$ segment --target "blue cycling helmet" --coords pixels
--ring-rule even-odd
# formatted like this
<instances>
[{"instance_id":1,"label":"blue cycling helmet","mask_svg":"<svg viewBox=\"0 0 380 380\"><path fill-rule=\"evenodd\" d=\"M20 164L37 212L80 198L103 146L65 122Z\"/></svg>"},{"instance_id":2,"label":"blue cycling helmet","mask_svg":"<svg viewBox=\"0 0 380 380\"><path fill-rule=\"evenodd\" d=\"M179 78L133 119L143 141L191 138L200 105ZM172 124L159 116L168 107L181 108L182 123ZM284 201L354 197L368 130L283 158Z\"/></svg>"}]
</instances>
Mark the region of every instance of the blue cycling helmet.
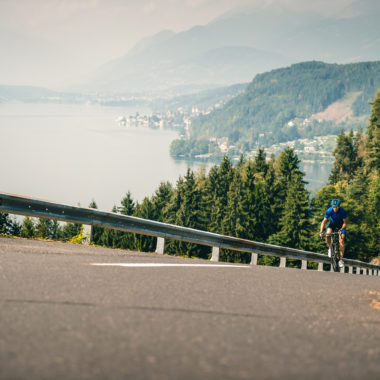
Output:
<instances>
[{"instance_id":1,"label":"blue cycling helmet","mask_svg":"<svg viewBox=\"0 0 380 380\"><path fill-rule=\"evenodd\" d=\"M331 201L331 206L334 207L339 207L340 205L340 201L339 199L335 199Z\"/></svg>"}]
</instances>

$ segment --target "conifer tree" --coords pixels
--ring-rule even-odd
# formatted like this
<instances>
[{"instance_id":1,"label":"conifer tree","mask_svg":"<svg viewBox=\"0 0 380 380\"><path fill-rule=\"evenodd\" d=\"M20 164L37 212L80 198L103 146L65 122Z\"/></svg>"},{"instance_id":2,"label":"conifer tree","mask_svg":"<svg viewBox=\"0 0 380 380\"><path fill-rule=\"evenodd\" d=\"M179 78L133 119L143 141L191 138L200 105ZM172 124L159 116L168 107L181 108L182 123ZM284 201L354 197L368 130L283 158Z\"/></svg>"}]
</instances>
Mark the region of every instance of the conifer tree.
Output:
<instances>
[{"instance_id":1,"label":"conifer tree","mask_svg":"<svg viewBox=\"0 0 380 380\"><path fill-rule=\"evenodd\" d=\"M9 214L5 213L0 213L0 234L9 234L11 230L12 226L12 222L9 216Z\"/></svg>"},{"instance_id":2,"label":"conifer tree","mask_svg":"<svg viewBox=\"0 0 380 380\"><path fill-rule=\"evenodd\" d=\"M266 228L264 236L265 240L270 236L280 230L279 221L279 217L283 208L283 202L281 196L281 191L280 189L282 185L277 181L275 169L275 159L273 156L268 163L268 169L265 178L265 188L264 190L266 202Z\"/></svg>"},{"instance_id":3,"label":"conifer tree","mask_svg":"<svg viewBox=\"0 0 380 380\"><path fill-rule=\"evenodd\" d=\"M177 190L181 192L182 200L180 206L176 213L176 223L174 224L191 228L199 229L202 225L201 211L200 206L201 194L196 185L194 173L189 168L179 189ZM202 256L204 249L197 245L189 243L177 242L178 251L189 256Z\"/></svg>"},{"instance_id":4,"label":"conifer tree","mask_svg":"<svg viewBox=\"0 0 380 380\"><path fill-rule=\"evenodd\" d=\"M53 224L52 220L48 219L38 218L37 225L36 223L35 230L35 236L41 238L47 239L52 237L52 230Z\"/></svg>"},{"instance_id":5,"label":"conifer tree","mask_svg":"<svg viewBox=\"0 0 380 380\"><path fill-rule=\"evenodd\" d=\"M96 226L92 226L91 228L92 230L91 235L92 243L99 245L101 244L101 237L104 231L104 228ZM89 203L89 208L98 209L97 202L96 204L95 200L92 200L90 204Z\"/></svg>"},{"instance_id":6,"label":"conifer tree","mask_svg":"<svg viewBox=\"0 0 380 380\"><path fill-rule=\"evenodd\" d=\"M180 209L183 198L182 189L184 183L184 179L181 177L179 177L175 188L169 204L168 205L165 209L165 222L172 224L175 224L177 211Z\"/></svg>"},{"instance_id":7,"label":"conifer tree","mask_svg":"<svg viewBox=\"0 0 380 380\"><path fill-rule=\"evenodd\" d=\"M80 234L81 230L81 226L80 224L72 223L67 223L63 226L62 231L62 236L63 240L67 241L76 236Z\"/></svg>"},{"instance_id":8,"label":"conifer tree","mask_svg":"<svg viewBox=\"0 0 380 380\"><path fill-rule=\"evenodd\" d=\"M261 148L258 151L256 156L255 157L255 162L256 172L260 173L264 173L263 174L264 177L267 173L268 169L268 165L266 161L266 157L265 150Z\"/></svg>"},{"instance_id":9,"label":"conifer tree","mask_svg":"<svg viewBox=\"0 0 380 380\"><path fill-rule=\"evenodd\" d=\"M280 209L281 211L284 206L287 194L288 188L294 176L301 176L301 179L304 174L300 169L300 161L298 157L293 148L288 147L283 151L281 152L275 163L277 174L277 189L278 193L277 195L279 203Z\"/></svg>"},{"instance_id":10,"label":"conifer tree","mask_svg":"<svg viewBox=\"0 0 380 380\"><path fill-rule=\"evenodd\" d=\"M136 242L135 238L135 234L127 232L119 231L113 231L112 235L113 241L113 246L118 248L125 249L131 249L135 248L135 244ZM136 205L133 199L130 191L128 191L125 197L121 201L121 205L116 210L123 215L134 215L136 209Z\"/></svg>"},{"instance_id":11,"label":"conifer tree","mask_svg":"<svg viewBox=\"0 0 380 380\"><path fill-rule=\"evenodd\" d=\"M228 197L228 193L233 177L233 169L232 164L230 160L226 154L217 170L213 187L208 190L214 193L212 199L210 214L210 231L220 233L223 229L223 221L225 217L227 209Z\"/></svg>"},{"instance_id":12,"label":"conifer tree","mask_svg":"<svg viewBox=\"0 0 380 380\"><path fill-rule=\"evenodd\" d=\"M20 233L22 237L26 238L30 238L34 237L35 231L34 223L33 219L27 216L28 217L25 217L21 227L21 231Z\"/></svg>"},{"instance_id":13,"label":"conifer tree","mask_svg":"<svg viewBox=\"0 0 380 380\"><path fill-rule=\"evenodd\" d=\"M228 196L227 210L222 224L222 234L237 237L246 238L246 226L248 215L247 210L244 210L245 201L244 200L244 186L241 171L239 170L235 170L234 177L229 189Z\"/></svg>"},{"instance_id":14,"label":"conifer tree","mask_svg":"<svg viewBox=\"0 0 380 380\"><path fill-rule=\"evenodd\" d=\"M119 212L124 215L133 215L134 212L136 207L135 203L132 198L131 192L129 190L126 195L121 201L121 205L122 206L118 207L118 212Z\"/></svg>"},{"instance_id":15,"label":"conifer tree","mask_svg":"<svg viewBox=\"0 0 380 380\"><path fill-rule=\"evenodd\" d=\"M380 171L380 88L376 94L374 100L371 104L371 112L368 125L367 124L366 158L366 166L368 171L372 172L376 171L378 175Z\"/></svg>"},{"instance_id":16,"label":"conifer tree","mask_svg":"<svg viewBox=\"0 0 380 380\"><path fill-rule=\"evenodd\" d=\"M202 211L200 216L202 221L202 225L203 225L205 229L211 232L217 232L219 228L216 218L215 214L216 206L215 207L216 194L215 190L218 179L218 168L215 164L209 171L204 183L203 188L201 200L201 209Z\"/></svg>"},{"instance_id":17,"label":"conifer tree","mask_svg":"<svg viewBox=\"0 0 380 380\"><path fill-rule=\"evenodd\" d=\"M340 181L345 181L351 184L357 165L357 154L354 141L352 129L347 136L342 129L341 132L338 136L335 149L334 148L333 154L335 158L334 165L329 178L330 183L334 184Z\"/></svg>"},{"instance_id":18,"label":"conifer tree","mask_svg":"<svg viewBox=\"0 0 380 380\"><path fill-rule=\"evenodd\" d=\"M366 141L366 140L361 127L359 127L359 129L356 134L354 138L354 154L356 162L355 163L355 173L357 172L356 171L364 166L365 147Z\"/></svg>"},{"instance_id":19,"label":"conifer tree","mask_svg":"<svg viewBox=\"0 0 380 380\"><path fill-rule=\"evenodd\" d=\"M133 245L134 246L130 245L129 248L133 247L139 251L148 252L153 252L155 248L156 244L156 238L149 236L138 234L127 234L132 236L134 240ZM135 216L140 217L138 218L148 219L152 220L155 214L154 206L151 200L147 197L145 197L141 204L137 204L135 212Z\"/></svg>"},{"instance_id":20,"label":"conifer tree","mask_svg":"<svg viewBox=\"0 0 380 380\"><path fill-rule=\"evenodd\" d=\"M256 233L256 227L258 223L257 215L256 211L256 198L257 194L256 187L256 181L255 177L256 171L255 163L253 161L249 161L245 167L244 176L244 196L242 202L242 208L247 216L246 221L244 225L245 231L245 236L247 239L254 240L257 238Z\"/></svg>"},{"instance_id":21,"label":"conifer tree","mask_svg":"<svg viewBox=\"0 0 380 380\"><path fill-rule=\"evenodd\" d=\"M117 238L117 233L118 231L112 229L106 228L104 228L104 230L101 236L100 241L101 245L108 247L116 247L118 242L116 236ZM113 213L117 213L118 209L115 204L111 210Z\"/></svg>"},{"instance_id":22,"label":"conifer tree","mask_svg":"<svg viewBox=\"0 0 380 380\"><path fill-rule=\"evenodd\" d=\"M303 249L308 249L310 236L309 225L309 204L308 193L305 188L302 176L298 174L293 176L289 187L282 216L280 220L281 230L276 234L270 237L269 242L289 247Z\"/></svg>"},{"instance_id":23,"label":"conifer tree","mask_svg":"<svg viewBox=\"0 0 380 380\"><path fill-rule=\"evenodd\" d=\"M169 205L174 193L173 186L168 182L161 182L160 186L155 192L154 197L153 195L152 200L154 211L154 217L153 215L154 220L160 221L162 222L166 221L167 215L166 215Z\"/></svg>"},{"instance_id":24,"label":"conifer tree","mask_svg":"<svg viewBox=\"0 0 380 380\"><path fill-rule=\"evenodd\" d=\"M380 194L380 176L378 175L374 177L369 186L369 193L367 206L368 208L366 215L366 229L368 233L368 239L367 243L368 251L368 256L372 258L380 255Z\"/></svg>"}]
</instances>

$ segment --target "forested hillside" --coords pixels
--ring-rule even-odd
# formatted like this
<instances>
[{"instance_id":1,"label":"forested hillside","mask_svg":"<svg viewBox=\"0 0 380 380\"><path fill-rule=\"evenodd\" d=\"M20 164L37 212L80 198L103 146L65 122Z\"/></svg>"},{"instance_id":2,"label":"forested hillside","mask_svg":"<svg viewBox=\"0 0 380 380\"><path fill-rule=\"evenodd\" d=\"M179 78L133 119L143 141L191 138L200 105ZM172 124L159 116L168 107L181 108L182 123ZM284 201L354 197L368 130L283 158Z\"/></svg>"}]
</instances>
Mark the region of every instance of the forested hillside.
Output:
<instances>
[{"instance_id":1,"label":"forested hillside","mask_svg":"<svg viewBox=\"0 0 380 380\"><path fill-rule=\"evenodd\" d=\"M174 156L188 156L194 145L202 146L202 154L215 151L215 147L208 143L216 138L228 138L228 144L235 146L234 151L242 153L255 149L257 145L268 146L272 144L301 138L338 133L341 128L347 129L356 128L360 125L365 126L370 110L369 103L380 86L380 61L341 65L313 61L293 65L289 67L257 75L244 92L229 102L223 108L218 109L207 115L202 115L193 121L188 140L177 141L173 143L171 151ZM320 114L331 105L335 105L337 117ZM334 111L332 106L330 113Z\"/></svg>"},{"instance_id":2,"label":"forested hillside","mask_svg":"<svg viewBox=\"0 0 380 380\"><path fill-rule=\"evenodd\" d=\"M327 249L325 243L318 238L319 227L331 199L339 198L348 215L346 257L364 260L368 260L380 254L380 89L372 103L372 110L365 134L352 132L339 134L334 152L335 161L328 185L322 188L312 200L306 188L299 166L300 161L292 148L287 148L278 157L267 160L264 152L261 148L254 159L248 161L243 158L234 166L226 155L220 165L213 166L207 175L203 169L196 173L189 169L184 177L180 177L175 186L162 182L153 196L145 198L141 203L136 203L129 192L112 211L158 221L264 242L325 253ZM63 227L50 220L26 218L21 226L6 214L0 214L0 233L32 237L50 238L80 242L80 226L68 224ZM93 242L99 245L144 251L155 251L155 238L94 227ZM166 253L209 258L211 248L177 241L170 241L165 246ZM247 262L251 255L223 250L221 258L228 261ZM261 263L271 264L278 259L264 256L259 259ZM93 201L90 207L97 207Z\"/></svg>"}]
</instances>

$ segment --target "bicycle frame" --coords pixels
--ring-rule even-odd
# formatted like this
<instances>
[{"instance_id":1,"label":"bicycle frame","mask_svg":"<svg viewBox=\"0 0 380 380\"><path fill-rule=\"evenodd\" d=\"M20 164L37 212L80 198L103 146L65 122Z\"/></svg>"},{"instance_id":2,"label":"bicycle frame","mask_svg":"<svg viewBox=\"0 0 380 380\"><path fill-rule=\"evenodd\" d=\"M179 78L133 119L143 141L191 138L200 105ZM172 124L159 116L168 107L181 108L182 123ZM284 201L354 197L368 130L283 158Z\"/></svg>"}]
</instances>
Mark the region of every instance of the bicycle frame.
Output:
<instances>
[{"instance_id":1,"label":"bicycle frame","mask_svg":"<svg viewBox=\"0 0 380 380\"><path fill-rule=\"evenodd\" d=\"M339 241L338 236L340 236L340 232L333 232L325 235L331 237L331 258L333 270L336 272L338 269L338 263L340 255L339 252Z\"/></svg>"}]
</instances>

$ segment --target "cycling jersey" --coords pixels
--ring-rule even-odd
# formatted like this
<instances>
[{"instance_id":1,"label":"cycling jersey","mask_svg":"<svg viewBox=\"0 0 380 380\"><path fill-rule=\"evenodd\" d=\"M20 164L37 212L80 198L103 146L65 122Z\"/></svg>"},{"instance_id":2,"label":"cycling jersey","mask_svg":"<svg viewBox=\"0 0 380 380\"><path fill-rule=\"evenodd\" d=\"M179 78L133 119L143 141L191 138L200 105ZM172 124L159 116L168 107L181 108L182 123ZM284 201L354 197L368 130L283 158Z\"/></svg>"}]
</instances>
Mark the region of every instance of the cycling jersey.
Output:
<instances>
[{"instance_id":1,"label":"cycling jersey","mask_svg":"<svg viewBox=\"0 0 380 380\"><path fill-rule=\"evenodd\" d=\"M339 208L338 212L335 212L331 206L326 212L325 217L325 218L330 220L328 226L326 227L334 229L339 229L342 227L343 223L343 219L346 219L346 212L343 207L339 207ZM346 231L342 232L345 233L345 232Z\"/></svg>"}]
</instances>

